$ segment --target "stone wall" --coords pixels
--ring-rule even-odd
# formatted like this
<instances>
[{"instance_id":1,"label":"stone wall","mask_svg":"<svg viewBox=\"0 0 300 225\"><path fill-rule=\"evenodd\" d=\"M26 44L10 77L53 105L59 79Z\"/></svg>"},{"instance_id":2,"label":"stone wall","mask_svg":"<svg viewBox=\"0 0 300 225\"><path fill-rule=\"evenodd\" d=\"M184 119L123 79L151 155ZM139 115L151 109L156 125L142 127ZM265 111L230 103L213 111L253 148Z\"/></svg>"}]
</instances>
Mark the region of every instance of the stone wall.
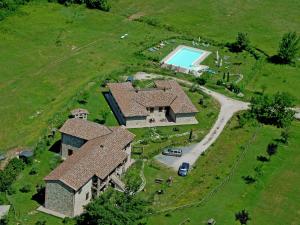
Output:
<instances>
[{"instance_id":1,"label":"stone wall","mask_svg":"<svg viewBox=\"0 0 300 225\"><path fill-rule=\"evenodd\" d=\"M74 213L74 191L69 187L59 181L48 181L46 182L45 203L45 208L61 213L69 217L73 217Z\"/></svg>"},{"instance_id":2,"label":"stone wall","mask_svg":"<svg viewBox=\"0 0 300 225\"><path fill-rule=\"evenodd\" d=\"M192 123L196 120L195 117L195 113L186 113L184 114L176 114L176 123Z\"/></svg>"},{"instance_id":3,"label":"stone wall","mask_svg":"<svg viewBox=\"0 0 300 225\"><path fill-rule=\"evenodd\" d=\"M91 194L92 184L92 179L90 179L87 183L76 192L74 202L74 216L80 215L84 210L83 206L84 206L90 202L92 198L92 192ZM88 194L88 196L87 200L86 198Z\"/></svg>"},{"instance_id":4,"label":"stone wall","mask_svg":"<svg viewBox=\"0 0 300 225\"><path fill-rule=\"evenodd\" d=\"M145 126L146 124L146 116L139 116L134 117L127 117L125 118L126 122L126 126L132 127L137 126Z\"/></svg>"},{"instance_id":5,"label":"stone wall","mask_svg":"<svg viewBox=\"0 0 300 225\"><path fill-rule=\"evenodd\" d=\"M80 138L75 137L67 134L62 134L61 147L61 156L64 160L65 159L68 157L68 151L69 149L75 151L77 151L86 141Z\"/></svg>"}]
</instances>

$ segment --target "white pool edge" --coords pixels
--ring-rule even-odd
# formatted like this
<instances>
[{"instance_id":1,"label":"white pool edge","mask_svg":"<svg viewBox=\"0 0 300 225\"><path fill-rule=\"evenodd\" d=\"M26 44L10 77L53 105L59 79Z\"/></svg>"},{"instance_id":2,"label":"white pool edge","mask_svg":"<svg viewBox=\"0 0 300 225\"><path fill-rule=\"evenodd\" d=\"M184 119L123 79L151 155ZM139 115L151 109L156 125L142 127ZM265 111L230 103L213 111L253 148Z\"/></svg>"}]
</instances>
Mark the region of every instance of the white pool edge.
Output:
<instances>
[{"instance_id":1,"label":"white pool edge","mask_svg":"<svg viewBox=\"0 0 300 225\"><path fill-rule=\"evenodd\" d=\"M160 61L160 64L163 65L170 65L174 66L176 65L168 64L167 61L169 61L180 49L185 48L191 49L191 50L199 52L199 51L203 52L199 58L192 63L193 67L194 66L197 64L201 65L200 64L203 60L208 57L211 53L212 52L201 49L196 48L184 45L178 45L176 48ZM178 67L185 70L190 70L188 69L183 67L177 66Z\"/></svg>"}]
</instances>

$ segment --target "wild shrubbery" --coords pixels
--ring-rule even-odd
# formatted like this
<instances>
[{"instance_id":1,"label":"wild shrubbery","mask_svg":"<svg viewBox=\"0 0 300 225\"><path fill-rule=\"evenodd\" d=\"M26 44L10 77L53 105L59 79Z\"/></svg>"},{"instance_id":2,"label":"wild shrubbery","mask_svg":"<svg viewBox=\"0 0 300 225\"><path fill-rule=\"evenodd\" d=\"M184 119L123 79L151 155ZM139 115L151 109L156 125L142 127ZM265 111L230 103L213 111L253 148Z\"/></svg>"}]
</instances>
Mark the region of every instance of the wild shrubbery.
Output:
<instances>
[{"instance_id":1,"label":"wild shrubbery","mask_svg":"<svg viewBox=\"0 0 300 225\"><path fill-rule=\"evenodd\" d=\"M20 5L23 5L30 1L31 0L0 0L0 20L2 20L8 15L13 12L17 10Z\"/></svg>"},{"instance_id":2,"label":"wild shrubbery","mask_svg":"<svg viewBox=\"0 0 300 225\"><path fill-rule=\"evenodd\" d=\"M20 172L24 169L25 165L25 164L22 160L15 158L8 163L8 164L3 171L0 171L0 192L4 192L8 190L13 182L15 181Z\"/></svg>"},{"instance_id":3,"label":"wild shrubbery","mask_svg":"<svg viewBox=\"0 0 300 225\"><path fill-rule=\"evenodd\" d=\"M58 3L67 5L72 4L86 4L87 7L91 9L97 9L108 12L108 10L109 12L111 7L110 4L109 5L108 0L57 0ZM54 0L50 0L48 1L52 1Z\"/></svg>"}]
</instances>

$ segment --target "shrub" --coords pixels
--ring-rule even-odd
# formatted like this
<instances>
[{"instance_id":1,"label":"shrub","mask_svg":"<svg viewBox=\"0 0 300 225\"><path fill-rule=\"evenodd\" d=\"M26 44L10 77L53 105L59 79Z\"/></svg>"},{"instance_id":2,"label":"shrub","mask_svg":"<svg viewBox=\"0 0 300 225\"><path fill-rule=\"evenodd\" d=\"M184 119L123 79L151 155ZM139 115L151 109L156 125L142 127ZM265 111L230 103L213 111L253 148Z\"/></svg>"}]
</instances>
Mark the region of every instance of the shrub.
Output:
<instances>
[{"instance_id":1,"label":"shrub","mask_svg":"<svg viewBox=\"0 0 300 225\"><path fill-rule=\"evenodd\" d=\"M87 7L93 9L97 9L108 12L109 11L110 11L111 6L109 5L108 0L85 0L86 4Z\"/></svg>"},{"instance_id":2,"label":"shrub","mask_svg":"<svg viewBox=\"0 0 300 225\"><path fill-rule=\"evenodd\" d=\"M180 129L178 127L174 127L173 130L173 131L178 132Z\"/></svg>"},{"instance_id":3,"label":"shrub","mask_svg":"<svg viewBox=\"0 0 300 225\"><path fill-rule=\"evenodd\" d=\"M230 83L227 88L232 92L237 94L241 92L241 88L236 84L234 83Z\"/></svg>"},{"instance_id":4,"label":"shrub","mask_svg":"<svg viewBox=\"0 0 300 225\"><path fill-rule=\"evenodd\" d=\"M35 225L46 225L46 221L44 220L40 220L36 222Z\"/></svg>"},{"instance_id":5,"label":"shrub","mask_svg":"<svg viewBox=\"0 0 300 225\"><path fill-rule=\"evenodd\" d=\"M267 147L267 152L270 157L275 154L276 154L278 146L277 144L273 143L269 143Z\"/></svg>"},{"instance_id":6,"label":"shrub","mask_svg":"<svg viewBox=\"0 0 300 225\"><path fill-rule=\"evenodd\" d=\"M27 184L25 185L18 190L23 193L27 193L31 191L31 185Z\"/></svg>"},{"instance_id":7,"label":"shrub","mask_svg":"<svg viewBox=\"0 0 300 225\"><path fill-rule=\"evenodd\" d=\"M8 164L3 171L0 171L0 191L4 192L4 191L8 190L11 185L22 170L24 169L25 165L23 161L16 158L13 158Z\"/></svg>"},{"instance_id":8,"label":"shrub","mask_svg":"<svg viewBox=\"0 0 300 225\"><path fill-rule=\"evenodd\" d=\"M37 174L37 168L36 167L32 167L29 173L29 175L33 175Z\"/></svg>"},{"instance_id":9,"label":"shrub","mask_svg":"<svg viewBox=\"0 0 300 225\"><path fill-rule=\"evenodd\" d=\"M223 86L224 85L224 81L222 80L217 80L216 85L221 86Z\"/></svg>"},{"instance_id":10,"label":"shrub","mask_svg":"<svg viewBox=\"0 0 300 225\"><path fill-rule=\"evenodd\" d=\"M244 209L245 210L240 211L235 214L235 219L239 221L241 225L247 224L248 220L250 220L250 217L248 212Z\"/></svg>"},{"instance_id":11,"label":"shrub","mask_svg":"<svg viewBox=\"0 0 300 225\"><path fill-rule=\"evenodd\" d=\"M77 102L81 104L86 104L88 102L89 94L87 91L83 91L81 92L80 92L77 98Z\"/></svg>"},{"instance_id":12,"label":"shrub","mask_svg":"<svg viewBox=\"0 0 300 225\"><path fill-rule=\"evenodd\" d=\"M257 181L256 180L254 177L253 177L249 175L245 176L242 177L246 184L251 184Z\"/></svg>"},{"instance_id":13,"label":"shrub","mask_svg":"<svg viewBox=\"0 0 300 225\"><path fill-rule=\"evenodd\" d=\"M203 77L198 77L197 76L196 81L199 85L205 85L207 83L207 79Z\"/></svg>"},{"instance_id":14,"label":"shrub","mask_svg":"<svg viewBox=\"0 0 300 225\"><path fill-rule=\"evenodd\" d=\"M194 85L190 87L189 91L193 93L197 91L198 91L198 89L196 85Z\"/></svg>"}]
</instances>

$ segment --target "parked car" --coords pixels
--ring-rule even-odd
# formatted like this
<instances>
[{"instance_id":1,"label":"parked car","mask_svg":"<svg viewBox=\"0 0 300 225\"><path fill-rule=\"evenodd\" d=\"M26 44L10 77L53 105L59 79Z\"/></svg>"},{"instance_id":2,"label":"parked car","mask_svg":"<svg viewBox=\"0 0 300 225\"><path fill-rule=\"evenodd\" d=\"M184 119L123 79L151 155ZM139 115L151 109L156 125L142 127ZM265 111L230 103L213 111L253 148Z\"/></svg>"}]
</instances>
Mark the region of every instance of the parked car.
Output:
<instances>
[{"instance_id":1,"label":"parked car","mask_svg":"<svg viewBox=\"0 0 300 225\"><path fill-rule=\"evenodd\" d=\"M182 150L180 149L172 149L171 148L163 150L162 154L164 155L171 156L181 157L182 155Z\"/></svg>"},{"instance_id":2,"label":"parked car","mask_svg":"<svg viewBox=\"0 0 300 225\"><path fill-rule=\"evenodd\" d=\"M181 176L187 176L190 166L189 163L183 162L179 168L178 171L178 175Z\"/></svg>"}]
</instances>

